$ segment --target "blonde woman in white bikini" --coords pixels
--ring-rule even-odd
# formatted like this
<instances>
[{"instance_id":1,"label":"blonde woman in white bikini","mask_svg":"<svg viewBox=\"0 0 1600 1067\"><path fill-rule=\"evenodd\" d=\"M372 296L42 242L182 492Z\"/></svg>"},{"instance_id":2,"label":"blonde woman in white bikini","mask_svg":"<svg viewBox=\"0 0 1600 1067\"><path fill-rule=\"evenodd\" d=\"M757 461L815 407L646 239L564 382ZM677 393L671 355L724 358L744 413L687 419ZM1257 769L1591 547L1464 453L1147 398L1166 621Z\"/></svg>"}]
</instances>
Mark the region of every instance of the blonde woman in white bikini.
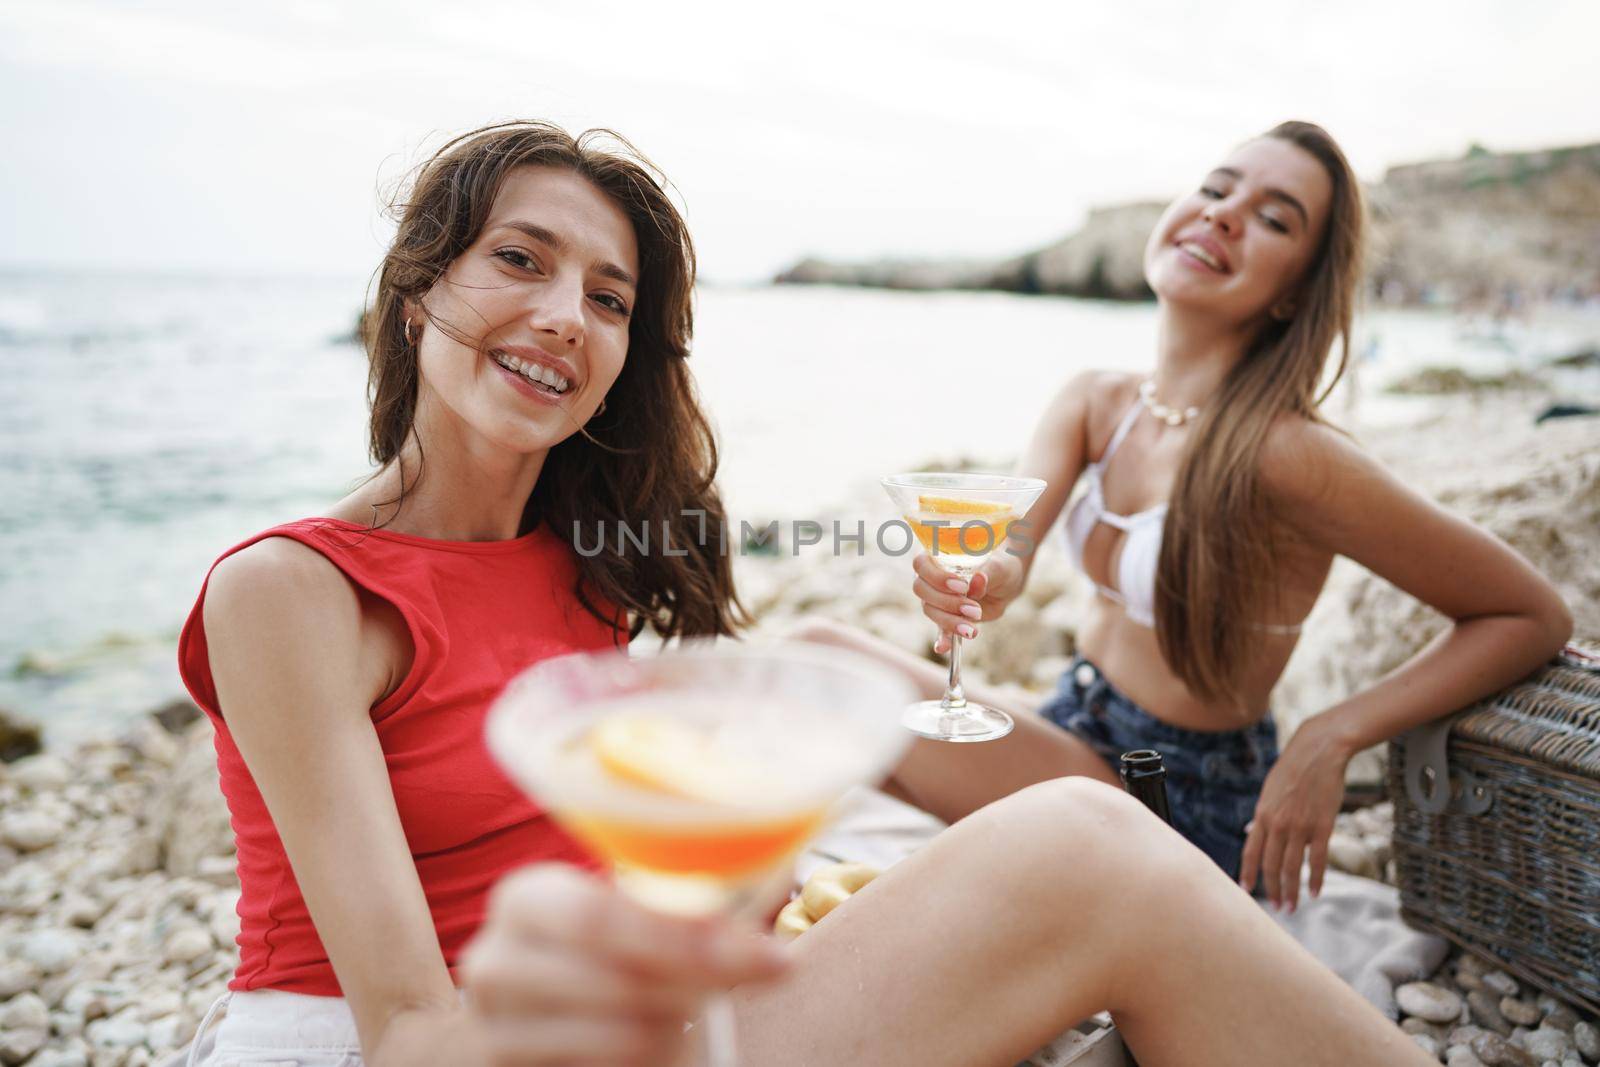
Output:
<instances>
[{"instance_id":1,"label":"blonde woman in white bikini","mask_svg":"<svg viewBox=\"0 0 1600 1067\"><path fill-rule=\"evenodd\" d=\"M1363 210L1358 184L1338 145L1318 126L1290 121L1239 147L1166 211L1146 246L1144 271L1159 301L1159 340L1151 373L1089 372L1071 379L1048 406L1020 470L1050 483L1028 516L1034 531L1050 529L1082 483L1064 524L1071 555L1099 592L1077 631L1079 657L1041 711L1048 723L1022 716L1012 736L982 745L919 744L892 784L902 795L947 818L1046 777L1076 773L1112 782L1119 752L1148 747L1164 753L1175 826L1242 884L1291 909L1298 903L1302 866L1309 856L1311 893L1319 890L1348 762L1356 752L1452 711L1521 677L1554 653L1571 633L1571 617L1552 585L1503 542L1411 491L1321 416L1317 404L1331 383L1328 362L1338 341L1341 372L1360 280ZM1454 620L1440 638L1384 679L1302 723L1280 755L1269 710L1271 695L1337 555L1353 559ZM999 618L1026 585L1032 556L999 553L968 584L947 574L926 554L916 561L915 592L940 630L974 638L982 621ZM856 632L816 625L812 638L869 648L901 665L931 697L941 693L943 675L932 666Z\"/></svg>"}]
</instances>

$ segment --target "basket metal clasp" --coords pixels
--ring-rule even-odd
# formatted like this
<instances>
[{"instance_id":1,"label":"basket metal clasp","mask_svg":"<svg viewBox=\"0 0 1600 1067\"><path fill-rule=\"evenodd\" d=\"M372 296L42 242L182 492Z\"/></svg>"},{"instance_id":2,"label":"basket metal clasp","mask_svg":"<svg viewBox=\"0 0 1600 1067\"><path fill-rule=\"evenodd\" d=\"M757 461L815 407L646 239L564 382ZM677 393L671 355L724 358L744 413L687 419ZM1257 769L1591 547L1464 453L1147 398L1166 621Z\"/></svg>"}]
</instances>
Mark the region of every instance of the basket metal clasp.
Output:
<instances>
[{"instance_id":1,"label":"basket metal clasp","mask_svg":"<svg viewBox=\"0 0 1600 1067\"><path fill-rule=\"evenodd\" d=\"M1413 729L1405 737L1405 789L1412 804L1423 814L1437 815L1451 809L1470 815L1485 814L1493 806L1494 792L1490 783L1464 769L1458 769L1452 781L1447 752L1448 737L1455 715Z\"/></svg>"}]
</instances>

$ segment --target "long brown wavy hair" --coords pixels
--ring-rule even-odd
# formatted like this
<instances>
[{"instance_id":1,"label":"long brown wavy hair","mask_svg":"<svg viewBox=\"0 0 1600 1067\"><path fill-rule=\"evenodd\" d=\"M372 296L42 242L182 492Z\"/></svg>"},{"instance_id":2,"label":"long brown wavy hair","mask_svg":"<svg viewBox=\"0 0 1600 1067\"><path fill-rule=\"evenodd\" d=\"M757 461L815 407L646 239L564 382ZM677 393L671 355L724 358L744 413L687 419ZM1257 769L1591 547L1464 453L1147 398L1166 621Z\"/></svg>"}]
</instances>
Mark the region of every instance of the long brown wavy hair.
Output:
<instances>
[{"instance_id":1,"label":"long brown wavy hair","mask_svg":"<svg viewBox=\"0 0 1600 1067\"><path fill-rule=\"evenodd\" d=\"M692 332L695 255L689 234L658 170L623 137L608 130L589 130L575 137L551 123L516 121L482 127L449 141L418 168L389 205L398 230L374 278L361 332L369 358L370 454L377 464L401 463L405 443L414 436L419 383L418 350L405 338L404 317L408 301L458 341L463 332L428 313L421 299L478 238L505 178L519 166L562 167L584 178L615 201L632 223L641 267L623 369L607 395L603 414L551 449L523 513L523 533L542 523L560 535L613 538L619 550L577 555L577 597L590 614L634 636L648 624L665 638L730 634L746 620L736 595L726 545L725 512L713 481L719 463L716 443L687 366ZM649 530L657 549L663 528L671 531L672 552L622 552L620 524ZM408 482L401 469L401 507Z\"/></svg>"},{"instance_id":2,"label":"long brown wavy hair","mask_svg":"<svg viewBox=\"0 0 1600 1067\"><path fill-rule=\"evenodd\" d=\"M1269 320L1225 379L1195 427L1191 447L1181 465L1165 521L1157 574L1155 613L1160 650L1171 669L1196 696L1242 707L1244 676L1264 626L1278 621L1277 519L1259 483L1258 464L1262 445L1274 420L1286 412L1322 423L1319 406L1347 368L1352 321L1362 270L1365 208L1359 182L1340 148L1327 132L1312 123L1289 121L1262 135L1295 144L1319 161L1333 182L1330 215L1322 241L1295 293L1295 312L1287 321ZM1337 340L1340 353L1331 378L1326 369Z\"/></svg>"}]
</instances>

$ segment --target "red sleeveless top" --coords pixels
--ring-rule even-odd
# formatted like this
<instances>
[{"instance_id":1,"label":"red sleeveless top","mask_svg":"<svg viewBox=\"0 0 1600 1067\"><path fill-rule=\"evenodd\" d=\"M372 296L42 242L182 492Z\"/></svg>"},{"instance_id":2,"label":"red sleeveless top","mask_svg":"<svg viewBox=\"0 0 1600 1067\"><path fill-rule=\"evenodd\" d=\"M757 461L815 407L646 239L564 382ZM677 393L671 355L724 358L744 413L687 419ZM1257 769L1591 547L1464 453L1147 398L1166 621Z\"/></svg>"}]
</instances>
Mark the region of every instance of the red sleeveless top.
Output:
<instances>
[{"instance_id":1,"label":"red sleeveless top","mask_svg":"<svg viewBox=\"0 0 1600 1067\"><path fill-rule=\"evenodd\" d=\"M580 606L574 592L576 565L572 549L546 528L501 543L441 541L373 529L343 520L312 518L275 527L236 545L218 560L270 536L288 537L314 549L337 566L353 584L390 602L404 618L415 651L410 670L394 692L370 709L400 816L446 961L453 974L459 952L484 919L488 889L506 872L532 861L560 860L592 868L598 864L507 779L487 750L483 734L487 706L513 676L533 662L570 652L603 648L626 639ZM188 690L213 723L220 778L237 844L240 964L228 988L239 991L268 988L315 995L343 995L267 809L221 715L211 674L202 617L204 586L179 638L179 668Z\"/></svg>"}]
</instances>

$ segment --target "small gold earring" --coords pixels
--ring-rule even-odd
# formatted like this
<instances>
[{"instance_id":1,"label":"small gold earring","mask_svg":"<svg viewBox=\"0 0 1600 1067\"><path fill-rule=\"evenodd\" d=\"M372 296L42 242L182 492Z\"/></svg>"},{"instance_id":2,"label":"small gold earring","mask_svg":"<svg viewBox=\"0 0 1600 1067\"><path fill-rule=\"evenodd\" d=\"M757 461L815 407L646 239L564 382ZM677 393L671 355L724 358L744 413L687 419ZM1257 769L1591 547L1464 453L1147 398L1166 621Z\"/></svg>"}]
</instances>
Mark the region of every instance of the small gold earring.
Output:
<instances>
[{"instance_id":1,"label":"small gold earring","mask_svg":"<svg viewBox=\"0 0 1600 1067\"><path fill-rule=\"evenodd\" d=\"M408 319L403 319L403 331L406 344L409 346L413 344L412 335L412 322Z\"/></svg>"},{"instance_id":2,"label":"small gold earring","mask_svg":"<svg viewBox=\"0 0 1600 1067\"><path fill-rule=\"evenodd\" d=\"M606 409L606 399L603 397L599 405L595 411L593 417L597 417L604 413Z\"/></svg>"}]
</instances>

